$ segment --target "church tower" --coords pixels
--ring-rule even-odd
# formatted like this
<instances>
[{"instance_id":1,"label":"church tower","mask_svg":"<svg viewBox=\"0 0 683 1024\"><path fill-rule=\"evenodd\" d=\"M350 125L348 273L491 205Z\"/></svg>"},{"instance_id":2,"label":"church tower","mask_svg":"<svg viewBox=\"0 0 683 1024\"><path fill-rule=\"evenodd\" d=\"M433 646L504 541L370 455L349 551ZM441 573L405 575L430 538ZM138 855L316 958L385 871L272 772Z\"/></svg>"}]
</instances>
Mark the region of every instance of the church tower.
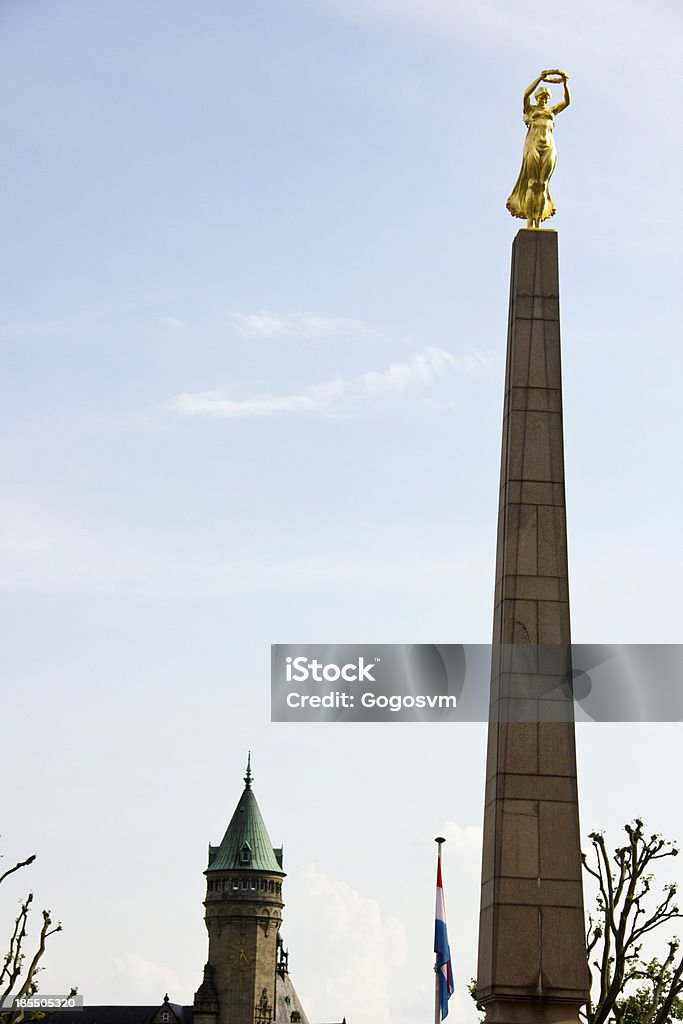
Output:
<instances>
[{"instance_id":1,"label":"church tower","mask_svg":"<svg viewBox=\"0 0 683 1024\"><path fill-rule=\"evenodd\" d=\"M252 776L249 756L245 778L245 787L220 846L209 846L206 896L204 904L209 944L208 961L204 969L204 978L194 998L194 1024L271 1024L275 1020L276 990L281 945L277 939L282 917L282 881L285 875L282 869L282 850L272 846L252 788Z\"/></svg>"}]
</instances>

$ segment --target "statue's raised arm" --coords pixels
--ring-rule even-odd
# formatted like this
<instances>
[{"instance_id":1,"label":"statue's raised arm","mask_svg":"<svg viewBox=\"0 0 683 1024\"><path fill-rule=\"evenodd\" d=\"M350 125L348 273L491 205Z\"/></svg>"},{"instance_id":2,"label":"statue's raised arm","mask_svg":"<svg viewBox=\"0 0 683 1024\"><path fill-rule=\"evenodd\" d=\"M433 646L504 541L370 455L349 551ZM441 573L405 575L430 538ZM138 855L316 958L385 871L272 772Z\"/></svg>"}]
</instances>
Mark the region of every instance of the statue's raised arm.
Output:
<instances>
[{"instance_id":1,"label":"statue's raised arm","mask_svg":"<svg viewBox=\"0 0 683 1024\"><path fill-rule=\"evenodd\" d=\"M522 165L516 184L507 202L507 208L513 216L527 220L527 228L540 228L542 221L554 215L556 211L548 187L556 162L556 152L553 134L556 115L567 107L571 100L568 83L568 74L558 69L550 69L541 72L525 91L523 98L523 111L527 132L524 147ZM554 106L550 105L551 93L548 84L563 84L564 95L562 100ZM531 101L532 92L536 103Z\"/></svg>"},{"instance_id":2,"label":"statue's raised arm","mask_svg":"<svg viewBox=\"0 0 683 1024\"><path fill-rule=\"evenodd\" d=\"M556 115L570 105L571 99L568 81L569 77L565 72L557 70L556 74L561 77L561 82L563 85L563 99L557 104L552 107L553 113Z\"/></svg>"}]
</instances>

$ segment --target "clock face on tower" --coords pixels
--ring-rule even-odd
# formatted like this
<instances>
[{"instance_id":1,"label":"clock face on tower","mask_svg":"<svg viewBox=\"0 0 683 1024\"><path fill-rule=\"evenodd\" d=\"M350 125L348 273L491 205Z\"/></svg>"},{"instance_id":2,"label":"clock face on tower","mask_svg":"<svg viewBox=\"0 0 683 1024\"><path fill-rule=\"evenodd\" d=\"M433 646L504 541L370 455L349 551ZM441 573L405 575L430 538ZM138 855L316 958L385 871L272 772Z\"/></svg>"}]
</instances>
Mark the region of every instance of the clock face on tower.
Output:
<instances>
[{"instance_id":1,"label":"clock face on tower","mask_svg":"<svg viewBox=\"0 0 683 1024\"><path fill-rule=\"evenodd\" d=\"M252 964L252 954L240 944L231 944L228 948L228 958L231 965L238 969L246 969Z\"/></svg>"}]
</instances>

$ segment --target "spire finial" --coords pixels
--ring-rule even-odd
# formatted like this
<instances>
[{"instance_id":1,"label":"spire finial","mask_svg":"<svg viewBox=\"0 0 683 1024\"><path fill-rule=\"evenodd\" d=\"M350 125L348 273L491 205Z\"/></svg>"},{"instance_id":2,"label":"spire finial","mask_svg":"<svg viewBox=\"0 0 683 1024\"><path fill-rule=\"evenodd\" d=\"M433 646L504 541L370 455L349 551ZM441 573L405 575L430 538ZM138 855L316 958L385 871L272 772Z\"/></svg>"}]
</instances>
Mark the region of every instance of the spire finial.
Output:
<instances>
[{"instance_id":1,"label":"spire finial","mask_svg":"<svg viewBox=\"0 0 683 1024\"><path fill-rule=\"evenodd\" d=\"M247 789L251 789L252 780L251 763L251 754L249 750L247 765L246 774L244 778L245 785Z\"/></svg>"}]
</instances>

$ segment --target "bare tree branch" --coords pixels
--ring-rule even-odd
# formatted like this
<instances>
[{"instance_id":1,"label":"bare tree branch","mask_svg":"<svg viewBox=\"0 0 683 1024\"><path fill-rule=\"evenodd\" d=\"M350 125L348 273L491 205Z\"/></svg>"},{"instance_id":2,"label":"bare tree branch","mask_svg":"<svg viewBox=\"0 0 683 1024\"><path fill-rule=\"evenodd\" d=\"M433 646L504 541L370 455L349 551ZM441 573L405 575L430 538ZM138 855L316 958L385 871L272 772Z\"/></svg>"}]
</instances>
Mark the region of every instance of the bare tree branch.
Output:
<instances>
[{"instance_id":1,"label":"bare tree branch","mask_svg":"<svg viewBox=\"0 0 683 1024\"><path fill-rule=\"evenodd\" d=\"M11 868L4 872L0 877L0 884L10 875L24 867L28 866L34 862L36 858L35 853L25 860L18 862Z\"/></svg>"},{"instance_id":2,"label":"bare tree branch","mask_svg":"<svg viewBox=\"0 0 683 1024\"><path fill-rule=\"evenodd\" d=\"M10 997L22 998L33 994L37 988L36 976L50 936L61 930L61 922L53 925L50 912L46 910L42 911L42 923L35 951L27 963L26 945L29 915L32 908L33 894L29 893L20 904L20 909L10 936L7 950L0 968L0 1004ZM35 854L24 860L18 862L0 876L0 884L17 871L32 864L35 859ZM2 1014L3 1024L21 1024L24 1018L24 1010L17 1010Z\"/></svg>"}]
</instances>

